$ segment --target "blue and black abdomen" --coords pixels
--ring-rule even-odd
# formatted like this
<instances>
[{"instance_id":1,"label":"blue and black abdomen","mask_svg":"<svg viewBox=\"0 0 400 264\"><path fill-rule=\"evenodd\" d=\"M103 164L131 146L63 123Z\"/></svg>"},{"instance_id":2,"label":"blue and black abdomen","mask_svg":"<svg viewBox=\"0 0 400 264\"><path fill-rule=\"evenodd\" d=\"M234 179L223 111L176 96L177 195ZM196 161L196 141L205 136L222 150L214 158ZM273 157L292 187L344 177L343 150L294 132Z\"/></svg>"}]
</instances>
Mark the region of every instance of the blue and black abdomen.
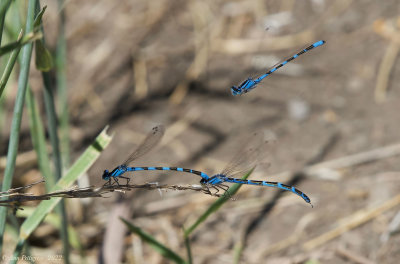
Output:
<instances>
[{"instance_id":1,"label":"blue and black abdomen","mask_svg":"<svg viewBox=\"0 0 400 264\"><path fill-rule=\"evenodd\" d=\"M177 167L129 167L128 166L127 171L150 171L154 170L165 171L173 171L184 172L194 174L199 176L203 178L204 179L208 179L209 177L208 175L200 171L185 168Z\"/></svg>"},{"instance_id":2,"label":"blue and black abdomen","mask_svg":"<svg viewBox=\"0 0 400 264\"><path fill-rule=\"evenodd\" d=\"M238 183L252 185L264 186L271 187L275 187L286 191L290 191L296 194L304 199L307 203L311 203L310 199L306 194L294 187L278 182L261 181L255 180L246 180L231 178L225 178L225 181L234 183Z\"/></svg>"}]
</instances>

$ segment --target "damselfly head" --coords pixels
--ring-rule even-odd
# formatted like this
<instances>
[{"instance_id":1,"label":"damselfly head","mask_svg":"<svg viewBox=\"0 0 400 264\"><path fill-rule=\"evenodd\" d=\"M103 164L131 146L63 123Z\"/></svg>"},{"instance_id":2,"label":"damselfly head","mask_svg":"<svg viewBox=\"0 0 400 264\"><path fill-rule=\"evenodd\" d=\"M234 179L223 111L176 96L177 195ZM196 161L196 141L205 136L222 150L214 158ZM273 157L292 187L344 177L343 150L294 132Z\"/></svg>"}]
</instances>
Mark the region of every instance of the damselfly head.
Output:
<instances>
[{"instance_id":1,"label":"damselfly head","mask_svg":"<svg viewBox=\"0 0 400 264\"><path fill-rule=\"evenodd\" d=\"M241 93L241 88L240 90L237 86L233 86L232 85L231 90L232 95L240 95Z\"/></svg>"},{"instance_id":2,"label":"damselfly head","mask_svg":"<svg viewBox=\"0 0 400 264\"><path fill-rule=\"evenodd\" d=\"M104 170L102 177L103 180L109 180L110 177L109 172L108 170Z\"/></svg>"}]
</instances>

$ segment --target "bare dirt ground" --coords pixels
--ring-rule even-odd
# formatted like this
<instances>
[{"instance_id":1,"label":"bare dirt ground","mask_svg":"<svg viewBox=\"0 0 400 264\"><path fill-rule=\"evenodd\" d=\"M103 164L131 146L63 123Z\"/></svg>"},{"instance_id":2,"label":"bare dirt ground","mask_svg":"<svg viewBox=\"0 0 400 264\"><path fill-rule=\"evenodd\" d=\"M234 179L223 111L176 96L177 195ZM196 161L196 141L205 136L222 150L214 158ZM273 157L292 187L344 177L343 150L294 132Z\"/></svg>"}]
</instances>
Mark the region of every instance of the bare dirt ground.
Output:
<instances>
[{"instance_id":1,"label":"bare dirt ground","mask_svg":"<svg viewBox=\"0 0 400 264\"><path fill-rule=\"evenodd\" d=\"M66 0L68 55L68 79L73 157L77 157L107 124L115 134L114 140L89 172L89 184L101 185L101 171L119 164L154 125L163 123L167 128L164 139L158 148L135 164L145 166L180 166L215 173L222 169L246 137L254 131L263 131L276 138L268 147L264 162L271 166L260 166L250 178L277 181L296 186L311 198L314 208L292 193L264 187L243 186L233 201L227 203L193 234L192 239L193 263L233 263L234 247L244 242L242 263L397 263L400 256L400 238L394 230L399 230L398 223L400 183L400 122L399 56L400 38L399 1L231 1L90 1ZM96 199L84 204L70 201L70 216L76 219L76 227L84 238L85 253L89 262L95 262L103 243L103 253L112 255L115 261L129 263L168 263L165 259L134 235L128 235L113 218L122 207L123 215L180 254L185 255L181 226L191 223L216 199L199 193L136 191L125 195L123 203L114 203L112 199ZM321 38L328 43L305 54L267 78L254 91L234 98L228 89L251 76L259 76L277 62ZM177 184L198 183L196 176L174 173L137 173L133 179L135 183L153 182ZM43 1L50 5L44 20L49 45L54 47L57 31L57 8L54 1ZM303 167L333 160L306 172L301 172ZM371 151L368 156L351 156Z\"/></svg>"}]
</instances>

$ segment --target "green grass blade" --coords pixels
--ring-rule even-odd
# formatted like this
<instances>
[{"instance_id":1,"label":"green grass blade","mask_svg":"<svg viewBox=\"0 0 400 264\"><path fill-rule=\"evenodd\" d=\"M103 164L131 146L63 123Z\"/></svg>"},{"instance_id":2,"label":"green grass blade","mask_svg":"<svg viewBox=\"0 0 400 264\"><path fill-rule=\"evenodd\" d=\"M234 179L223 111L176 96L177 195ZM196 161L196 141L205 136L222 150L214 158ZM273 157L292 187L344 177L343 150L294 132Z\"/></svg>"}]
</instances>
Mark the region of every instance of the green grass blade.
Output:
<instances>
[{"instance_id":1,"label":"green grass blade","mask_svg":"<svg viewBox=\"0 0 400 264\"><path fill-rule=\"evenodd\" d=\"M46 72L50 71L53 67L53 60L51 54L45 46L45 44L44 37L36 40L35 43L35 58L36 68L42 72ZM40 12L38 14L35 19L34 26L35 30L39 30L40 29L43 35L44 36L43 32L44 31L42 25L41 27L42 22L42 18L47 6L44 6Z\"/></svg>"},{"instance_id":2,"label":"green grass blade","mask_svg":"<svg viewBox=\"0 0 400 264\"><path fill-rule=\"evenodd\" d=\"M62 176L62 167L59 146L59 140L57 132L57 116L54 104L54 98L52 92L54 90L52 86L51 78L48 72L53 66L52 59L49 51L45 47L45 40L43 36L42 38L35 41L35 58L36 66L42 73L42 77L44 85L44 101L48 123L48 129L53 152L53 159L55 171L54 176L58 181ZM61 219L60 230L61 239L63 244L63 251L64 263L70 263L70 257L68 228L68 222L66 209L64 200L61 200L57 206L56 210ZM34 23L35 30L40 30L44 37L44 28L41 26L43 15L46 9L45 5L42 10L38 14L35 20L35 25ZM39 5L37 5L37 9L40 9Z\"/></svg>"},{"instance_id":3,"label":"green grass blade","mask_svg":"<svg viewBox=\"0 0 400 264\"><path fill-rule=\"evenodd\" d=\"M82 250L82 246L79 240L79 236L78 233L72 225L68 225L68 232L72 247L78 250ZM47 223L59 229L60 227L60 223L61 221L59 215L52 213L50 213L46 215L46 216L43 220L44 223ZM24 206L20 208L24 210L18 210L16 214L18 218L26 218L30 216L37 209L34 207L28 206Z\"/></svg>"},{"instance_id":4,"label":"green grass blade","mask_svg":"<svg viewBox=\"0 0 400 264\"><path fill-rule=\"evenodd\" d=\"M61 158L60 153L59 140L57 132L57 117L54 103L54 99L52 91L51 78L48 72L42 72L42 76L44 85L44 102L48 123L48 130L51 144L53 152L53 157L55 170L55 174L54 176L56 180L60 179L62 176L62 169Z\"/></svg>"},{"instance_id":5,"label":"green grass blade","mask_svg":"<svg viewBox=\"0 0 400 264\"><path fill-rule=\"evenodd\" d=\"M233 262L234 264L238 264L240 263L241 255L242 257L243 248L243 244L240 242L238 242L234 247L233 251L234 251Z\"/></svg>"},{"instance_id":6,"label":"green grass blade","mask_svg":"<svg viewBox=\"0 0 400 264\"><path fill-rule=\"evenodd\" d=\"M13 50L9 58L5 68L2 76L0 80L0 99L2 96L3 92L5 88L14 66L20 51L20 48L16 48L18 49ZM18 39L22 38L22 30L19 35Z\"/></svg>"},{"instance_id":7,"label":"green grass blade","mask_svg":"<svg viewBox=\"0 0 400 264\"><path fill-rule=\"evenodd\" d=\"M190 239L189 237L185 237L184 240L185 245L187 253L188 259L188 263L191 264L193 263L192 254L191 248Z\"/></svg>"},{"instance_id":8,"label":"green grass blade","mask_svg":"<svg viewBox=\"0 0 400 264\"><path fill-rule=\"evenodd\" d=\"M1 0L0 3L0 46L1 44L2 37L4 25L6 13L11 3L11 0Z\"/></svg>"},{"instance_id":9,"label":"green grass blade","mask_svg":"<svg viewBox=\"0 0 400 264\"><path fill-rule=\"evenodd\" d=\"M37 40L38 39L42 36L40 33L30 33L15 41L1 47L0 50L0 56L2 56L7 53L17 49L20 49L25 45Z\"/></svg>"},{"instance_id":10,"label":"green grass blade","mask_svg":"<svg viewBox=\"0 0 400 264\"><path fill-rule=\"evenodd\" d=\"M44 13L47 8L47 6L44 6L36 16L34 22L34 30L36 31L40 27L42 22L42 18ZM39 7L39 5L36 6Z\"/></svg>"},{"instance_id":11,"label":"green grass blade","mask_svg":"<svg viewBox=\"0 0 400 264\"><path fill-rule=\"evenodd\" d=\"M42 38L35 41L35 60L36 68L41 71L46 72L50 71L53 67L53 62L51 54L45 46L44 37L42 37ZM35 19L34 26L35 30L37 30L41 29L41 30L43 34L43 27L41 26L42 22L42 18L47 7L48 6L44 6L40 12L38 14Z\"/></svg>"},{"instance_id":12,"label":"green grass blade","mask_svg":"<svg viewBox=\"0 0 400 264\"><path fill-rule=\"evenodd\" d=\"M11 0L1 0L0 3L0 18L4 18L6 14L6 12L8 8L11 3Z\"/></svg>"},{"instance_id":13,"label":"green grass blade","mask_svg":"<svg viewBox=\"0 0 400 264\"><path fill-rule=\"evenodd\" d=\"M32 92L29 88L27 94L27 102L30 124L31 135L33 143L36 153L38 157L38 161L40 170L45 179L46 186L46 190L50 190L55 184L55 178L53 173L51 173L50 164L49 158L47 153L45 137L43 129L42 123L36 101ZM60 228L63 245L63 251L65 263L69 263L69 238L72 236L68 233L69 229L67 230L68 224L64 205L62 200L56 209L62 221L56 226ZM54 147L53 150L54 153Z\"/></svg>"},{"instance_id":14,"label":"green grass blade","mask_svg":"<svg viewBox=\"0 0 400 264\"><path fill-rule=\"evenodd\" d=\"M29 2L27 1L22 2L18 1L12 1L11 4L8 9L7 12L5 19L4 29L3 33L9 38L7 39L11 39L17 36L19 31L23 28L24 28L24 24L26 24L26 17L23 16L23 10L26 10ZM24 31L25 33L30 31Z\"/></svg>"},{"instance_id":15,"label":"green grass blade","mask_svg":"<svg viewBox=\"0 0 400 264\"><path fill-rule=\"evenodd\" d=\"M0 17L0 47L1 45L2 39L4 27L5 19L5 15L4 17Z\"/></svg>"},{"instance_id":16,"label":"green grass blade","mask_svg":"<svg viewBox=\"0 0 400 264\"><path fill-rule=\"evenodd\" d=\"M20 73L18 83L18 89L14 109L11 127L7 156L6 168L5 169L2 187L2 191L7 191L11 186L13 176L15 168L15 163L18 149L23 106L24 104L26 91L29 75L30 64L32 53L32 44L30 43L23 47ZM35 11L36 0L29 0L27 13L26 32L31 32L33 27L33 23ZM0 254L2 251L3 241L7 210L6 206L0 209Z\"/></svg>"},{"instance_id":17,"label":"green grass blade","mask_svg":"<svg viewBox=\"0 0 400 264\"><path fill-rule=\"evenodd\" d=\"M66 189L72 185L78 178L86 172L99 156L101 152L111 141L112 137L106 134L106 127L97 137L95 140L79 158L68 171L57 183L50 191L56 191ZM52 198L52 199L43 201L39 204L35 211L25 220L21 227L17 246L14 252L14 256L18 257L26 240L37 227L43 219L59 202L62 198Z\"/></svg>"},{"instance_id":18,"label":"green grass blade","mask_svg":"<svg viewBox=\"0 0 400 264\"><path fill-rule=\"evenodd\" d=\"M0 47L1 45L2 38L4 27L5 17L1 17L0 20Z\"/></svg>"},{"instance_id":19,"label":"green grass blade","mask_svg":"<svg viewBox=\"0 0 400 264\"><path fill-rule=\"evenodd\" d=\"M69 137L70 139L69 126L68 97L67 92L66 64L66 56L67 50L66 46L65 29L65 15L64 0L58 0L59 12L59 24L58 31L59 33L57 41L56 55L55 55L57 91L57 98L59 118L60 140L60 146L62 159L62 163L65 168L68 168L70 161L70 144Z\"/></svg>"},{"instance_id":20,"label":"green grass blade","mask_svg":"<svg viewBox=\"0 0 400 264\"><path fill-rule=\"evenodd\" d=\"M41 71L46 72L50 71L53 67L53 62L52 57L50 53L44 45L43 41L42 40L39 40L35 41L35 52L36 56L35 58L36 68Z\"/></svg>"},{"instance_id":21,"label":"green grass blade","mask_svg":"<svg viewBox=\"0 0 400 264\"><path fill-rule=\"evenodd\" d=\"M53 152L53 160L55 169L55 173L53 177L58 180L62 177L62 168L60 151L58 134L57 133L57 119L51 85L50 76L48 72L42 72L42 74L44 85L44 100L48 123L48 129ZM67 228L68 224L67 214L66 212L64 200L63 200L58 204L57 211L61 218L62 224L59 226L61 227L60 232L63 244L63 251L64 261L66 264L70 263L69 258L69 251L68 232Z\"/></svg>"},{"instance_id":22,"label":"green grass blade","mask_svg":"<svg viewBox=\"0 0 400 264\"><path fill-rule=\"evenodd\" d=\"M30 124L31 137L36 154L38 158L38 163L40 171L45 180L46 190L49 191L55 184L55 180L52 174L50 166L50 162L47 150L44 130L42 124L42 122L37 104L37 103L31 90L28 88L26 99L27 105Z\"/></svg>"},{"instance_id":23,"label":"green grass blade","mask_svg":"<svg viewBox=\"0 0 400 264\"><path fill-rule=\"evenodd\" d=\"M243 184L234 184L233 186L228 189L226 194L221 197L216 201L198 218L194 224L184 231L184 236L185 238L189 236L193 231L213 213L217 211L220 207L236 193L242 185ZM247 174L246 173L242 179L247 179L250 175L254 169L253 167Z\"/></svg>"},{"instance_id":24,"label":"green grass blade","mask_svg":"<svg viewBox=\"0 0 400 264\"><path fill-rule=\"evenodd\" d=\"M155 239L155 238L138 227L135 226L122 218L120 218L127 226L130 231L138 235L141 239L147 243L162 255L168 259L177 263L183 264L186 263L180 256L171 250Z\"/></svg>"}]
</instances>

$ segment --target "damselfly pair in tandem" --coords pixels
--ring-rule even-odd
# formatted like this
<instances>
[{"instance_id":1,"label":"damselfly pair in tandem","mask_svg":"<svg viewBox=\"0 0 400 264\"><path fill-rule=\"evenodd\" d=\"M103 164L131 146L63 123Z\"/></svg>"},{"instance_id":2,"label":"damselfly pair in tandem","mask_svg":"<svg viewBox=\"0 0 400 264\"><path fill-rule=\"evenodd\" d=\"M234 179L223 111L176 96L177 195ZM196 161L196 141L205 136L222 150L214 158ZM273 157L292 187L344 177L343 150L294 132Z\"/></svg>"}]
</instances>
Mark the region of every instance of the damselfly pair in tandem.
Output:
<instances>
[{"instance_id":1,"label":"damselfly pair in tandem","mask_svg":"<svg viewBox=\"0 0 400 264\"><path fill-rule=\"evenodd\" d=\"M125 179L128 186L130 178L125 176L127 172L142 171L173 171L190 173L201 177L200 184L208 189L214 189L218 192L221 189L227 192L228 186L223 183L235 183L271 187L278 188L285 191L289 191L299 196L304 199L304 201L311 204L311 200L306 194L294 187L278 182L254 180L244 180L232 177L235 175L249 171L254 168L257 155L258 155L258 148L241 149L225 169L221 172L212 176L200 171L178 167L147 167L129 166L130 163L149 152L150 150L160 142L165 130L164 126L161 125L154 127L141 144L136 148L125 162L115 168L111 171L105 170L103 174L102 178L108 182L104 185L119 184L118 179ZM260 137L259 133L256 137Z\"/></svg>"}]
</instances>

